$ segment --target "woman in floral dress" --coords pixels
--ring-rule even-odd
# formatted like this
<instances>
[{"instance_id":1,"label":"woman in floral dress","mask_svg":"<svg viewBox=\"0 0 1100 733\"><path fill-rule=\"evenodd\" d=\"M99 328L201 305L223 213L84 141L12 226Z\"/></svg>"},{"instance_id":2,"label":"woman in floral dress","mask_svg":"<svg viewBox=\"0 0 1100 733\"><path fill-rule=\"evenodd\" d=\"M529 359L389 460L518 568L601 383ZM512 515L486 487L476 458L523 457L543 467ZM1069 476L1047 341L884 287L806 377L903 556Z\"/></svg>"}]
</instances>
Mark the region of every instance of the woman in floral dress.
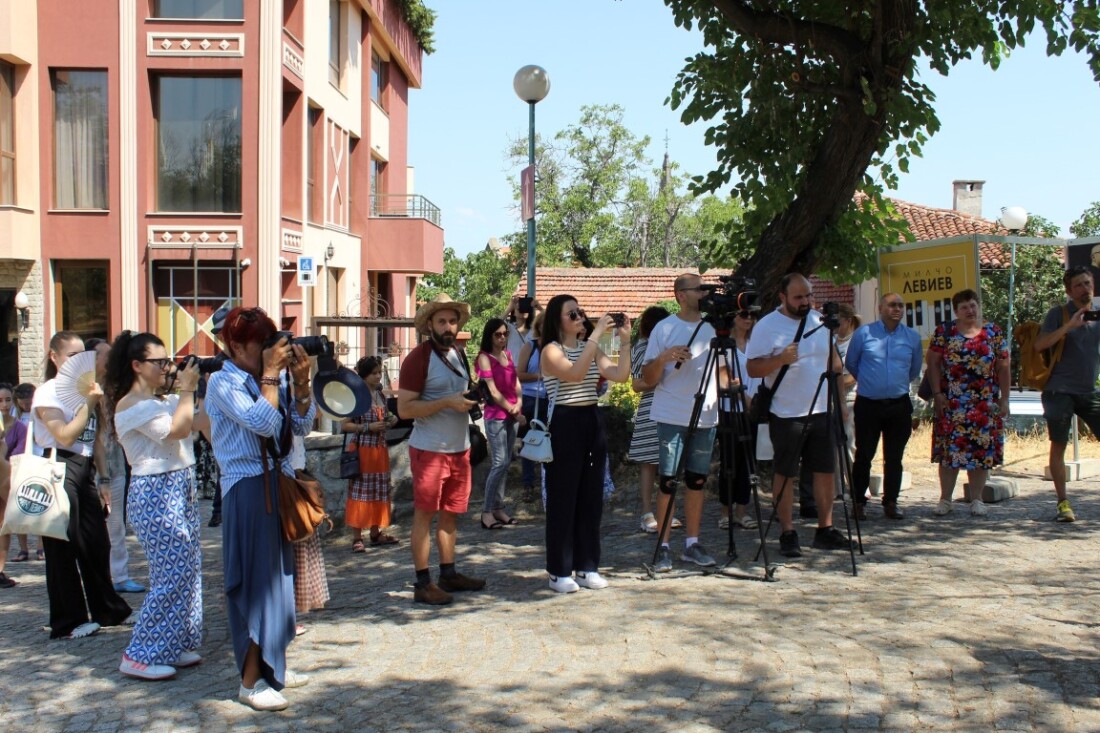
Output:
<instances>
[{"instance_id":1,"label":"woman in floral dress","mask_svg":"<svg viewBox=\"0 0 1100 733\"><path fill-rule=\"evenodd\" d=\"M930 344L927 356L928 380L932 390L935 417L932 444L932 461L939 464L941 498L933 513L941 517L952 511L952 495L960 468L967 470L971 495L970 511L973 516L983 516L988 512L981 495L991 468L1003 463L1004 442L1003 421L1008 412L1010 365L1007 339L1002 329L994 323L982 323L977 292L967 289L953 295L952 302L957 320L937 327Z\"/></svg>"},{"instance_id":2,"label":"woman in floral dress","mask_svg":"<svg viewBox=\"0 0 1100 733\"><path fill-rule=\"evenodd\" d=\"M385 436L387 428L396 422L396 417L388 412L385 398L381 390L382 358L377 356L369 356L358 360L355 370L371 390L372 406L369 412L361 416L344 420L341 426L342 433L354 433L353 449L359 451L361 476L349 479L345 516L346 525L353 530L352 552L364 552L363 529L369 528L371 545L390 545L399 542L396 538L381 531L391 523L391 487L389 457Z\"/></svg>"}]
</instances>

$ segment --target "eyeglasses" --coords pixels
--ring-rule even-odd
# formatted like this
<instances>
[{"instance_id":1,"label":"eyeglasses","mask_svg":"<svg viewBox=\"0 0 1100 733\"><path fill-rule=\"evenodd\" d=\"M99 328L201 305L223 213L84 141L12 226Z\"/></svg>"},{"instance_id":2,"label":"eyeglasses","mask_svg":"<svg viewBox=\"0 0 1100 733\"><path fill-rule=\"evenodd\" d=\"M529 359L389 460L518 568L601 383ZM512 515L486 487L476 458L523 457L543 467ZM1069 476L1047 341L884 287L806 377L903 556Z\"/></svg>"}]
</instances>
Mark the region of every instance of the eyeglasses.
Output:
<instances>
[{"instance_id":1,"label":"eyeglasses","mask_svg":"<svg viewBox=\"0 0 1100 733\"><path fill-rule=\"evenodd\" d=\"M505 331L500 331L502 332L496 332L492 335L496 338L507 338L509 332Z\"/></svg>"},{"instance_id":2,"label":"eyeglasses","mask_svg":"<svg viewBox=\"0 0 1100 733\"><path fill-rule=\"evenodd\" d=\"M149 359L144 359L138 360L143 363L148 363L156 365L159 369L164 370L173 362L170 358L157 358Z\"/></svg>"},{"instance_id":3,"label":"eyeglasses","mask_svg":"<svg viewBox=\"0 0 1100 733\"><path fill-rule=\"evenodd\" d=\"M573 321L577 321L586 319L586 314L584 310L579 308L570 311L565 315Z\"/></svg>"},{"instance_id":4,"label":"eyeglasses","mask_svg":"<svg viewBox=\"0 0 1100 733\"><path fill-rule=\"evenodd\" d=\"M751 319L756 320L757 316L754 312L748 311L742 311L737 313L737 316L746 319Z\"/></svg>"}]
</instances>

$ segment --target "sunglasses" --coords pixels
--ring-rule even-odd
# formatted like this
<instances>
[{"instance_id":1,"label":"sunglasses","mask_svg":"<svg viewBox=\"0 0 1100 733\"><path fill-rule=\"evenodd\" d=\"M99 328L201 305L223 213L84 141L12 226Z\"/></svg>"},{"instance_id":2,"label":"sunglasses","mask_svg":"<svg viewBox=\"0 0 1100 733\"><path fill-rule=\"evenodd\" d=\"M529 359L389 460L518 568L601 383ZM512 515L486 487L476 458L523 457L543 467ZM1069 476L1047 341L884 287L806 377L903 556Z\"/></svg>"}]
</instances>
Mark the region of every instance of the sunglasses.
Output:
<instances>
[{"instance_id":1,"label":"sunglasses","mask_svg":"<svg viewBox=\"0 0 1100 733\"><path fill-rule=\"evenodd\" d=\"M575 321L583 320L586 318L586 314L584 310L578 308L565 313L570 320Z\"/></svg>"},{"instance_id":2,"label":"sunglasses","mask_svg":"<svg viewBox=\"0 0 1100 733\"><path fill-rule=\"evenodd\" d=\"M139 360L140 362L153 364L162 370L166 369L172 362L172 360L168 358L154 358L152 359L144 358Z\"/></svg>"},{"instance_id":3,"label":"sunglasses","mask_svg":"<svg viewBox=\"0 0 1100 733\"><path fill-rule=\"evenodd\" d=\"M243 319L247 322L254 322L267 313L260 307L254 307L240 311L234 321L233 326L234 330L239 323Z\"/></svg>"},{"instance_id":4,"label":"sunglasses","mask_svg":"<svg viewBox=\"0 0 1100 733\"><path fill-rule=\"evenodd\" d=\"M751 319L755 320L758 316L754 313L749 311L742 311L737 313L738 317L746 319Z\"/></svg>"},{"instance_id":5,"label":"sunglasses","mask_svg":"<svg viewBox=\"0 0 1100 733\"><path fill-rule=\"evenodd\" d=\"M502 332L496 332L492 335L496 338L507 338L509 332L505 331L500 331Z\"/></svg>"}]
</instances>

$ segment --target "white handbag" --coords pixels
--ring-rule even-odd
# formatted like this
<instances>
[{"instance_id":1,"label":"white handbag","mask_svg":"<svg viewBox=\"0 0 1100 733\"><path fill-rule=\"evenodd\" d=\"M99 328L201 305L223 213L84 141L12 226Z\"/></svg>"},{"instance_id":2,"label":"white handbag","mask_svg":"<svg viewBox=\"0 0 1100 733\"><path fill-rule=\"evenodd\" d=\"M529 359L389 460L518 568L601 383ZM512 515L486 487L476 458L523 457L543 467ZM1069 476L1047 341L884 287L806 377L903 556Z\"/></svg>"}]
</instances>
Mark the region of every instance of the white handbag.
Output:
<instances>
[{"instance_id":1,"label":"white handbag","mask_svg":"<svg viewBox=\"0 0 1100 733\"><path fill-rule=\"evenodd\" d=\"M552 420L555 403L555 399L550 399L547 422L546 424L536 418L532 420L528 431L522 439L522 443L519 452L520 457L537 463L548 463L553 461L553 453L548 425ZM538 397L536 397L534 415L538 415Z\"/></svg>"},{"instance_id":2,"label":"white handbag","mask_svg":"<svg viewBox=\"0 0 1100 733\"><path fill-rule=\"evenodd\" d=\"M26 452L11 457L10 490L0 535L15 534L33 534L67 541L70 511L69 499L64 487L67 465L57 460L53 450L49 450L50 456L36 456L30 451L33 444L33 422L28 425Z\"/></svg>"}]
</instances>

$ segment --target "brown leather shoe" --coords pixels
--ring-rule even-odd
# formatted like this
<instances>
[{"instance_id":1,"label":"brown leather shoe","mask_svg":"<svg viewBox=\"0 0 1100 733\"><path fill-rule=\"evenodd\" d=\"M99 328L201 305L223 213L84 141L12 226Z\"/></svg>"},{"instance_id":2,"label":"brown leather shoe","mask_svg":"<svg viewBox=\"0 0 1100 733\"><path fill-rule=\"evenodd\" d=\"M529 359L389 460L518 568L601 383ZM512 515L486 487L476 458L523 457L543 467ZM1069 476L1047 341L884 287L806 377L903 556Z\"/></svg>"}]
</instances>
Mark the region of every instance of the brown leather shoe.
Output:
<instances>
[{"instance_id":1,"label":"brown leather shoe","mask_svg":"<svg viewBox=\"0 0 1100 733\"><path fill-rule=\"evenodd\" d=\"M860 503L858 502L854 504L853 513L856 520L861 521L865 521L867 518L866 511L866 507L865 503Z\"/></svg>"},{"instance_id":2,"label":"brown leather shoe","mask_svg":"<svg viewBox=\"0 0 1100 733\"><path fill-rule=\"evenodd\" d=\"M478 579L466 576L457 572L454 576L439 578L439 587L445 591L452 592L471 591L475 591L483 589L487 582L483 579Z\"/></svg>"},{"instance_id":3,"label":"brown leather shoe","mask_svg":"<svg viewBox=\"0 0 1100 733\"><path fill-rule=\"evenodd\" d=\"M449 593L443 590L434 583L430 583L426 586L414 585L414 601L431 605L445 605L453 602L453 596Z\"/></svg>"},{"instance_id":4,"label":"brown leather shoe","mask_svg":"<svg viewBox=\"0 0 1100 733\"><path fill-rule=\"evenodd\" d=\"M896 502L883 502L883 508L884 516L894 520L901 520L904 518L904 514L898 509Z\"/></svg>"}]
</instances>

